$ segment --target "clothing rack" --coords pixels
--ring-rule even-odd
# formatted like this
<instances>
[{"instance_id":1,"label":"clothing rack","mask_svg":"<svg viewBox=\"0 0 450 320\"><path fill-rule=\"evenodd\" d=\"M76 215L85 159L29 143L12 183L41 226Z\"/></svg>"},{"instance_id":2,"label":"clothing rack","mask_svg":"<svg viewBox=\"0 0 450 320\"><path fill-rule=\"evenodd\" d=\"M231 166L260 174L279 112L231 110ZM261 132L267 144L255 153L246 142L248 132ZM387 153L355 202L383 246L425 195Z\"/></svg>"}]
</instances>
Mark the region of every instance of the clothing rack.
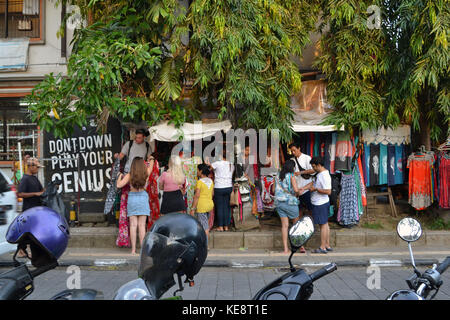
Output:
<instances>
[{"instance_id":1,"label":"clothing rack","mask_svg":"<svg viewBox=\"0 0 450 320\"><path fill-rule=\"evenodd\" d=\"M450 135L447 139L447 141L439 146L437 149L440 151L450 151Z\"/></svg>"}]
</instances>

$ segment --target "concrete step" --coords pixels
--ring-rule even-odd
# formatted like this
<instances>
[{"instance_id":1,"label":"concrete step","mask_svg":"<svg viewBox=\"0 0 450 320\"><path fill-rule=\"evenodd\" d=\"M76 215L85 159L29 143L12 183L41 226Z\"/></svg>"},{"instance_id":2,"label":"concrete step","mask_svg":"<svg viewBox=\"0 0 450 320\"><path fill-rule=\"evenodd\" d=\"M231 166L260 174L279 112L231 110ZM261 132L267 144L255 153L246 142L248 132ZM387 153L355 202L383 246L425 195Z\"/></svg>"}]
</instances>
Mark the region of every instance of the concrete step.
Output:
<instances>
[{"instance_id":1,"label":"concrete step","mask_svg":"<svg viewBox=\"0 0 450 320\"><path fill-rule=\"evenodd\" d=\"M246 232L210 232L209 249L238 249L242 248L251 249L263 249L270 250L279 249L283 247L282 239L280 231L250 231ZM405 244L397 235L395 231L353 230L332 230L330 232L330 245L337 248L378 247L383 247L404 246ZM69 241L69 247L76 248L114 248L118 233L118 228L114 227L91 227L76 227L71 229L71 237ZM435 246L450 247L450 232L446 231L424 231L421 239L414 243L414 246ZM320 244L320 235L317 230L313 236L306 245L307 248L317 248Z\"/></svg>"}]
</instances>

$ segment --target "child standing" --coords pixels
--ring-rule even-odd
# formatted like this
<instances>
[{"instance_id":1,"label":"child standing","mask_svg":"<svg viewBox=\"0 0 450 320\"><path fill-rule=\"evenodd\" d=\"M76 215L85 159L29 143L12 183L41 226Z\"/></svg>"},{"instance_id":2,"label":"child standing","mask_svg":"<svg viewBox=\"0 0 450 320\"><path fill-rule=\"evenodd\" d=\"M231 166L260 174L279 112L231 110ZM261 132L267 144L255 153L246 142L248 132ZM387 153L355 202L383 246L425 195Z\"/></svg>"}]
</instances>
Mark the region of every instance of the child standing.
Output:
<instances>
[{"instance_id":1,"label":"child standing","mask_svg":"<svg viewBox=\"0 0 450 320\"><path fill-rule=\"evenodd\" d=\"M137 157L133 159L129 173L124 176L120 173L117 183L117 188L121 188L130 183L130 191L128 196L127 211L127 215L130 220L130 224L131 254L136 255L136 241L137 231L138 229L141 248L146 231L146 219L150 214L150 210L148 194L145 189L148 177L152 171L154 162L155 161L151 159L148 167L142 157Z\"/></svg>"},{"instance_id":2,"label":"child standing","mask_svg":"<svg viewBox=\"0 0 450 320\"><path fill-rule=\"evenodd\" d=\"M208 176L210 175L210 171L207 165L201 163L198 167L198 175L199 179L196 184L195 189L195 193L192 208L190 213L193 217L196 212L196 217L199 221L205 231L205 232L209 240L209 216L210 212L214 207L213 197L214 193L214 184L212 180Z\"/></svg>"}]
</instances>

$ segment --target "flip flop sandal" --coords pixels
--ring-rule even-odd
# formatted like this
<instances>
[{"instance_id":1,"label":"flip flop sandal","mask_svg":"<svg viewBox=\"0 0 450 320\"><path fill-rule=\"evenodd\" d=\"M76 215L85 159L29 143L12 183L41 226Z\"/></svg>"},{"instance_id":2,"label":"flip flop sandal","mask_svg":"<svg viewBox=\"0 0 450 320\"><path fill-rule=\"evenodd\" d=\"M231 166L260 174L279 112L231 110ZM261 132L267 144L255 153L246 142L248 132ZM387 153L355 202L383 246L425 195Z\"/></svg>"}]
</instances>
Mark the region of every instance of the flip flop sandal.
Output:
<instances>
[{"instance_id":1,"label":"flip flop sandal","mask_svg":"<svg viewBox=\"0 0 450 320\"><path fill-rule=\"evenodd\" d=\"M324 250L320 248L313 250L312 253L318 253L316 254L320 253L325 254L327 253L327 250Z\"/></svg>"}]
</instances>

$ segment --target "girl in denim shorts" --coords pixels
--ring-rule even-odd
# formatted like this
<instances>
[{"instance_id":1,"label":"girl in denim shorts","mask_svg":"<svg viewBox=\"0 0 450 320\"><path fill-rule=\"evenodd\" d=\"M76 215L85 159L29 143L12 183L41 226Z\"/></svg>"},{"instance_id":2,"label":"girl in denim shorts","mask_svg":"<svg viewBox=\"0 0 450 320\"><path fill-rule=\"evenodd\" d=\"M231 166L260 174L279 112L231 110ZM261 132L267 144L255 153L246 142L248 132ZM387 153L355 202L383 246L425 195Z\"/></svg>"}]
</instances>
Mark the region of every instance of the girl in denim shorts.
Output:
<instances>
[{"instance_id":1,"label":"girl in denim shorts","mask_svg":"<svg viewBox=\"0 0 450 320\"><path fill-rule=\"evenodd\" d=\"M132 251L131 249L131 254L136 254L136 245L137 231L139 232L139 236L141 247L146 231L146 220L150 213L149 199L147 191L145 189L148 178L153 168L154 161L151 160L148 167L142 158L137 157L132 161L130 172L124 176L120 173L117 183L117 187L121 188L129 183L130 185L130 191L128 196L127 209L127 215L130 221L130 236Z\"/></svg>"}]
</instances>

